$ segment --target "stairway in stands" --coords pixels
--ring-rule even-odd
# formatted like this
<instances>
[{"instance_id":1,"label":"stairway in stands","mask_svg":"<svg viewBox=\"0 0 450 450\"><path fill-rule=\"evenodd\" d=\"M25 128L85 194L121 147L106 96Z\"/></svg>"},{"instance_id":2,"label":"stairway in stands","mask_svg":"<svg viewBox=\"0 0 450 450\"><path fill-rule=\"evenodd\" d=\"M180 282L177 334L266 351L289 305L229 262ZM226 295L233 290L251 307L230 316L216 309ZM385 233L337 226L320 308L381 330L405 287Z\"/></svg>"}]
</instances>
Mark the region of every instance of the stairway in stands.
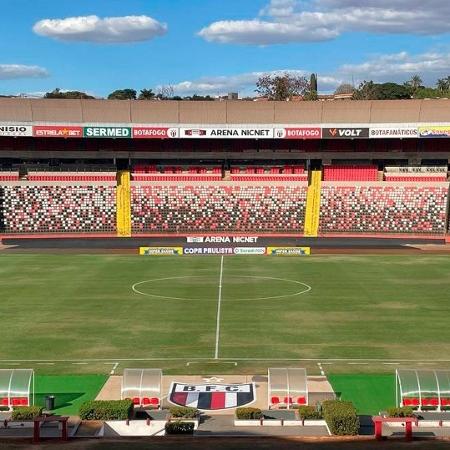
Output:
<instances>
[{"instance_id":1,"label":"stairway in stands","mask_svg":"<svg viewBox=\"0 0 450 450\"><path fill-rule=\"evenodd\" d=\"M321 192L321 182L322 172L319 170L312 171L310 176L307 194L307 199L305 216L304 235L306 237L317 237L319 229L320 208Z\"/></svg>"}]
</instances>

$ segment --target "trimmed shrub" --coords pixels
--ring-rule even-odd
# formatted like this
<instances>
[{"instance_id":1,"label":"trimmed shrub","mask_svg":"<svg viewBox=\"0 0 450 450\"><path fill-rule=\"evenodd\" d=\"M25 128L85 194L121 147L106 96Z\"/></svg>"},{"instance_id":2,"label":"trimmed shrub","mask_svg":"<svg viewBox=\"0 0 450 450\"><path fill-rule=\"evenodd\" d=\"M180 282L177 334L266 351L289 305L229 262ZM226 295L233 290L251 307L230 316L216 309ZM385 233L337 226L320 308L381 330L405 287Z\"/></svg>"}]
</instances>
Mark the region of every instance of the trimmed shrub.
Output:
<instances>
[{"instance_id":1,"label":"trimmed shrub","mask_svg":"<svg viewBox=\"0 0 450 450\"><path fill-rule=\"evenodd\" d=\"M325 419L330 430L333 435L357 435L360 427L359 420L356 413L356 410L352 402L335 400L329 400L323 402L322 408L324 420Z\"/></svg>"},{"instance_id":2,"label":"trimmed shrub","mask_svg":"<svg viewBox=\"0 0 450 450\"><path fill-rule=\"evenodd\" d=\"M167 434L193 434L194 428L194 423L190 422L175 421L173 422L167 422L165 426L165 430Z\"/></svg>"},{"instance_id":3,"label":"trimmed shrub","mask_svg":"<svg viewBox=\"0 0 450 450\"><path fill-rule=\"evenodd\" d=\"M246 407L248 408L242 407L244 408L237 408L236 411L236 418L242 420L257 420L261 419L263 415L261 410L257 408Z\"/></svg>"},{"instance_id":4,"label":"trimmed shrub","mask_svg":"<svg viewBox=\"0 0 450 450\"><path fill-rule=\"evenodd\" d=\"M316 408L312 406L301 406L298 408L298 412L300 419L305 420L315 420L322 419L322 413L316 410Z\"/></svg>"},{"instance_id":5,"label":"trimmed shrub","mask_svg":"<svg viewBox=\"0 0 450 450\"><path fill-rule=\"evenodd\" d=\"M0 406L0 412L9 411L9 407L7 406Z\"/></svg>"},{"instance_id":6,"label":"trimmed shrub","mask_svg":"<svg viewBox=\"0 0 450 450\"><path fill-rule=\"evenodd\" d=\"M393 407L387 409L388 416L397 418L398 416L399 418L406 417L412 417L414 412L412 407Z\"/></svg>"},{"instance_id":7,"label":"trimmed shrub","mask_svg":"<svg viewBox=\"0 0 450 450\"><path fill-rule=\"evenodd\" d=\"M95 400L85 402L80 406L79 415L82 420L125 420L131 417L133 409L133 404L131 400L117 400L107 401Z\"/></svg>"},{"instance_id":8,"label":"trimmed shrub","mask_svg":"<svg viewBox=\"0 0 450 450\"><path fill-rule=\"evenodd\" d=\"M199 410L195 408L189 407L171 407L170 409L170 413L172 417L179 418L185 418L192 419L197 418L199 414Z\"/></svg>"},{"instance_id":9,"label":"trimmed shrub","mask_svg":"<svg viewBox=\"0 0 450 450\"><path fill-rule=\"evenodd\" d=\"M30 421L39 416L42 415L43 408L38 406L20 406L18 407L14 407L11 418L14 421Z\"/></svg>"}]
</instances>

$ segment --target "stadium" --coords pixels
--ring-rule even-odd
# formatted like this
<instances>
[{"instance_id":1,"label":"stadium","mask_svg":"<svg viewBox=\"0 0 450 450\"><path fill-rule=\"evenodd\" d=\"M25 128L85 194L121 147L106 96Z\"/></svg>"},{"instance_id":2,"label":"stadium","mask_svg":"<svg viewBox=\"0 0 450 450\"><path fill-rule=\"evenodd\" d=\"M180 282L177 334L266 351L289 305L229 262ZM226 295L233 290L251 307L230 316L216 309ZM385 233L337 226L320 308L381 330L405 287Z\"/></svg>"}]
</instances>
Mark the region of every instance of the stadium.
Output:
<instances>
[{"instance_id":1,"label":"stadium","mask_svg":"<svg viewBox=\"0 0 450 450\"><path fill-rule=\"evenodd\" d=\"M0 98L0 270L2 333L0 368L0 398L4 407L44 405L48 395L55 395L54 413L75 416L84 401L131 399L136 406L194 406L207 411L251 404L265 410L285 411L337 398L353 402L359 416L375 416L391 407L411 407L430 420L449 421L450 389L448 306L450 287L449 168L450 100L274 102L220 101L210 102L81 100ZM248 384L257 394L250 402L247 391L206 396L200 390L194 402L186 392L212 382L231 386ZM26 389L17 395L11 387L19 371L26 371Z\"/></svg>"}]
</instances>

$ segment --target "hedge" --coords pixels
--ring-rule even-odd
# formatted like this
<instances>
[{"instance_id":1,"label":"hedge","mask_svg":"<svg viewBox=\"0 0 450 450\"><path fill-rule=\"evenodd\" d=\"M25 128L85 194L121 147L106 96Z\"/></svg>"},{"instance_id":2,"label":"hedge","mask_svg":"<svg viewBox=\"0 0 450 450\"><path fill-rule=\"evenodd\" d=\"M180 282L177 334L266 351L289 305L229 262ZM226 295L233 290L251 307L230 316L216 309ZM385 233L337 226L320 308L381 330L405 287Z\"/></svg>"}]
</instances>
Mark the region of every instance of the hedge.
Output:
<instances>
[{"instance_id":1,"label":"hedge","mask_svg":"<svg viewBox=\"0 0 450 450\"><path fill-rule=\"evenodd\" d=\"M11 418L14 421L23 421L32 420L36 417L42 415L43 408L38 406L23 406L19 407L14 407Z\"/></svg>"},{"instance_id":2,"label":"hedge","mask_svg":"<svg viewBox=\"0 0 450 450\"><path fill-rule=\"evenodd\" d=\"M167 422L165 426L165 430L167 434L193 434L194 428L194 423L192 422L188 422L177 421L173 422Z\"/></svg>"},{"instance_id":3,"label":"hedge","mask_svg":"<svg viewBox=\"0 0 450 450\"><path fill-rule=\"evenodd\" d=\"M197 418L199 411L198 409L189 407L171 407L170 409L170 413L172 417L179 418L186 418L190 419Z\"/></svg>"},{"instance_id":4,"label":"hedge","mask_svg":"<svg viewBox=\"0 0 450 450\"><path fill-rule=\"evenodd\" d=\"M393 408L388 408L387 411L389 417L412 417L414 412L412 407L391 407Z\"/></svg>"},{"instance_id":5,"label":"hedge","mask_svg":"<svg viewBox=\"0 0 450 450\"><path fill-rule=\"evenodd\" d=\"M86 401L80 406L79 415L82 420L125 420L131 417L133 409L133 404L131 400L115 400L107 401L96 400L92 401Z\"/></svg>"},{"instance_id":6,"label":"hedge","mask_svg":"<svg viewBox=\"0 0 450 450\"><path fill-rule=\"evenodd\" d=\"M333 435L357 435L360 427L359 418L357 417L356 410L352 402L335 400L323 401L322 410L324 419L325 419L330 430Z\"/></svg>"},{"instance_id":7,"label":"hedge","mask_svg":"<svg viewBox=\"0 0 450 450\"><path fill-rule=\"evenodd\" d=\"M316 408L312 406L301 406L298 408L298 412L300 419L305 420L315 420L322 419L322 413L316 410Z\"/></svg>"},{"instance_id":8,"label":"hedge","mask_svg":"<svg viewBox=\"0 0 450 450\"><path fill-rule=\"evenodd\" d=\"M236 411L236 418L242 420L253 420L253 419L257 420L261 419L263 415L261 410L257 408L246 407L248 408L242 407L244 408L237 408Z\"/></svg>"}]
</instances>

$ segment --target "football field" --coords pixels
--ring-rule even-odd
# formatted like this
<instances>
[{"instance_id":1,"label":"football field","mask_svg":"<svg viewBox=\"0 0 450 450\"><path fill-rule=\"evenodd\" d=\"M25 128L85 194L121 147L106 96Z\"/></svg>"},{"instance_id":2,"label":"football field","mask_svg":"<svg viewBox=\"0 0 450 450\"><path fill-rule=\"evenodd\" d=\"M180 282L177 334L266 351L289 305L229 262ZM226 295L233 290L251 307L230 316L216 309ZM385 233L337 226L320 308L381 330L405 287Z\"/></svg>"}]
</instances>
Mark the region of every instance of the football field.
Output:
<instances>
[{"instance_id":1,"label":"football field","mask_svg":"<svg viewBox=\"0 0 450 450\"><path fill-rule=\"evenodd\" d=\"M450 339L450 258L445 255L352 256L346 255L320 255L302 258L253 256L219 257L142 257L130 255L27 254L3 253L0 257L0 304L1 334L0 367L31 367L43 374L78 373L120 373L124 367L158 367L169 373L264 373L268 367L294 366L307 368L310 373L392 372L397 367L450 367L449 343Z\"/></svg>"}]
</instances>

